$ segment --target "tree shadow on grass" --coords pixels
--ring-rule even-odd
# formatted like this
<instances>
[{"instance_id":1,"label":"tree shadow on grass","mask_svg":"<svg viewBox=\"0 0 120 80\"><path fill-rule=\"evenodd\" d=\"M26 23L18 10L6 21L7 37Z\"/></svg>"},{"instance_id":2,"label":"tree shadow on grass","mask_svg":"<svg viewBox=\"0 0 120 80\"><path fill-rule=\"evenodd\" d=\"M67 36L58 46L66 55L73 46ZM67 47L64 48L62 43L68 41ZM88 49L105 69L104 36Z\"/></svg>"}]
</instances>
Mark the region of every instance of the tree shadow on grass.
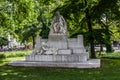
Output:
<instances>
[{"instance_id":1,"label":"tree shadow on grass","mask_svg":"<svg viewBox=\"0 0 120 80\"><path fill-rule=\"evenodd\" d=\"M120 62L119 60L105 59L103 61L102 59L102 64L104 63L103 67L102 68L92 69L69 69L53 68L49 68L33 67L16 67L5 65L0 66L0 80L119 80L120 78L119 73L120 75Z\"/></svg>"},{"instance_id":2,"label":"tree shadow on grass","mask_svg":"<svg viewBox=\"0 0 120 80\"><path fill-rule=\"evenodd\" d=\"M92 70L90 69L69 69L53 68L49 68L33 67L15 67L4 65L5 66L0 66L0 80L86 80L85 76L83 75L89 75L88 72ZM94 71L90 73L90 75L94 74ZM88 79L92 79L92 75L91 77L86 78ZM100 69L95 69L98 70ZM96 77L98 77L97 75Z\"/></svg>"},{"instance_id":3,"label":"tree shadow on grass","mask_svg":"<svg viewBox=\"0 0 120 80\"><path fill-rule=\"evenodd\" d=\"M72 71L72 70L76 72L76 70L74 69L62 69L48 68L34 67L15 67L4 65L5 66L1 66L0 69L0 80L67 80L71 79L73 80L73 76L71 76L71 74L74 74L74 76L76 76L77 79L78 77L78 80L79 80L79 79L79 75L76 75L74 73L75 72L71 73L69 72Z\"/></svg>"},{"instance_id":4,"label":"tree shadow on grass","mask_svg":"<svg viewBox=\"0 0 120 80\"><path fill-rule=\"evenodd\" d=\"M101 59L109 59L116 60L120 60L120 57L101 57Z\"/></svg>"}]
</instances>

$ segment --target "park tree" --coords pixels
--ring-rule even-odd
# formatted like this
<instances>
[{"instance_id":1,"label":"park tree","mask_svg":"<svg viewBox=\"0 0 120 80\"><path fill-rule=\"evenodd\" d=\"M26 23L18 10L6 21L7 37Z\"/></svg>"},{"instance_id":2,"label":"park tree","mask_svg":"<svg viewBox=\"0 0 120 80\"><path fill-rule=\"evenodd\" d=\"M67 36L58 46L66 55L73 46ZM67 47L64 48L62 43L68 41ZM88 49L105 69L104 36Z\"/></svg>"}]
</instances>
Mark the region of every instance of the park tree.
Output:
<instances>
[{"instance_id":1,"label":"park tree","mask_svg":"<svg viewBox=\"0 0 120 80\"><path fill-rule=\"evenodd\" d=\"M0 48L3 49L3 45L4 46L8 45L9 42L7 38L3 37L0 37Z\"/></svg>"},{"instance_id":2,"label":"park tree","mask_svg":"<svg viewBox=\"0 0 120 80\"><path fill-rule=\"evenodd\" d=\"M50 21L52 16L50 12L56 7L56 3L59 4L59 3L60 2L55 0L46 2L46 0L1 0L0 3L0 17L1 19L0 22L1 23L0 26L1 29L4 33L6 30L7 34L8 35L15 35L20 41L25 42L23 41L28 39L29 42L29 40L28 36L31 37L33 37L34 34L34 38L38 33L41 30L35 30L39 28L35 26L39 26L38 25L40 26L42 30L41 33L40 33L39 33L42 37L47 38L49 30L49 26L51 25ZM25 33L30 33L29 35ZM35 31L39 31L37 32ZM31 31L32 30L34 31ZM29 32L30 31L32 32ZM27 37L24 37L25 36ZM33 42L34 44L34 41Z\"/></svg>"},{"instance_id":3,"label":"park tree","mask_svg":"<svg viewBox=\"0 0 120 80\"><path fill-rule=\"evenodd\" d=\"M103 0L100 0L98 5L94 7L96 9L94 15L99 10L101 11L97 14L98 15L94 17L97 18L98 23L102 26L100 27L105 30L104 35L105 33L104 39L105 37L105 43L107 52L112 52L111 42L111 38L114 33L112 33L115 28L118 24L118 22L120 18L119 19L120 13L120 9L119 11L120 6L119 2L120 2L119 0L111 0L107 1ZM106 5L103 5L104 4Z\"/></svg>"},{"instance_id":4,"label":"park tree","mask_svg":"<svg viewBox=\"0 0 120 80\"><path fill-rule=\"evenodd\" d=\"M44 6L43 6L39 8L39 15L37 19L39 23L39 25L41 28L41 32L38 34L43 38L48 38L49 30L50 23L50 19L51 17L50 16L48 7Z\"/></svg>"},{"instance_id":5,"label":"park tree","mask_svg":"<svg viewBox=\"0 0 120 80\"><path fill-rule=\"evenodd\" d=\"M22 36L23 34L22 38L22 42L23 44L26 40L26 42L32 41L33 47L34 49L35 47L35 40L36 36L40 33L40 27L36 25L32 24L34 25L26 26L25 25L23 29L22 30Z\"/></svg>"},{"instance_id":6,"label":"park tree","mask_svg":"<svg viewBox=\"0 0 120 80\"><path fill-rule=\"evenodd\" d=\"M0 19L1 17L0 22L0 27L2 31L3 29L6 35L7 32L7 35L13 35L17 38L21 39L22 38L18 38L20 37L16 35L15 31L19 29L23 29L25 25L29 25L27 26L38 23L37 19L38 15L38 10L36 8L36 4L35 0L1 0L0 3ZM3 34L2 36L4 36Z\"/></svg>"},{"instance_id":7,"label":"park tree","mask_svg":"<svg viewBox=\"0 0 120 80\"><path fill-rule=\"evenodd\" d=\"M74 34L81 33L79 29L81 29L85 32L88 32L87 37L86 39L89 40L90 46L90 52L91 58L95 58L96 56L95 57L95 52L94 48L96 36L94 35L96 35L94 30L97 30L93 28L95 24L99 24L100 26L101 22L101 21L103 17L103 15L109 11L110 14L113 14L114 12L114 15L119 12L119 7L118 2L119 4L118 0L108 0L110 1L102 0L70 0L72 1L67 0L63 6L55 9L59 9L63 15L67 20L69 24L67 25L74 27L75 30L73 31L77 32ZM104 33L106 36L106 38L109 42L110 43L110 36L111 36L109 32L110 32L109 27L107 26L103 26L105 27L104 29L108 32ZM118 20L115 15L110 18L111 21L113 17L117 20ZM111 44L107 44L109 45L106 45L108 47L109 46L109 48ZM100 28L103 29L103 27ZM79 24L77 25L74 24ZM110 20L109 22L111 22ZM79 28L80 27L82 28Z\"/></svg>"},{"instance_id":8,"label":"park tree","mask_svg":"<svg viewBox=\"0 0 120 80\"><path fill-rule=\"evenodd\" d=\"M87 39L88 39L90 44L90 48L91 58L95 58L94 43L93 29L92 24L93 24L92 11L93 5L98 4L98 1L94 0L88 0L90 1L84 0L73 0L69 1L66 1L66 4L59 8L56 9L60 9L60 10L65 18L66 18L68 22L68 26L71 26L70 29L73 27L73 29L76 29L73 31L72 29L72 32L75 32L75 33L71 35L75 35L81 33L80 30L80 29L86 32L89 32L88 36L87 34ZM81 29L80 27L81 25Z\"/></svg>"}]
</instances>

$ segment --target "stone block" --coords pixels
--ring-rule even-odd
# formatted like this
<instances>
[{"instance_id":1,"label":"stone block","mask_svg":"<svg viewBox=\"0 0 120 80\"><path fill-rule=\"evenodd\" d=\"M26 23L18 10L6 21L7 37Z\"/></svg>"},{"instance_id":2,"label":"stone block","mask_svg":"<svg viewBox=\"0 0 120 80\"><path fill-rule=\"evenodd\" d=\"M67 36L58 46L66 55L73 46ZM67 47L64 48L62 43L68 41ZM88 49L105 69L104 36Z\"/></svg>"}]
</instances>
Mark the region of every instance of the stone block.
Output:
<instances>
[{"instance_id":1,"label":"stone block","mask_svg":"<svg viewBox=\"0 0 120 80\"><path fill-rule=\"evenodd\" d=\"M45 61L47 62L44 62L40 61L42 62L35 61L33 62L21 60L17 61L15 61L8 63L8 65L15 66L26 66L39 67L57 67L70 68L99 68L100 66L100 59L89 59L88 61L84 62L58 62L60 63L56 62L49 62Z\"/></svg>"},{"instance_id":2,"label":"stone block","mask_svg":"<svg viewBox=\"0 0 120 80\"><path fill-rule=\"evenodd\" d=\"M35 55L30 55L30 60L33 61L35 60Z\"/></svg>"},{"instance_id":3,"label":"stone block","mask_svg":"<svg viewBox=\"0 0 120 80\"><path fill-rule=\"evenodd\" d=\"M68 42L68 48L71 49L79 48L84 47L80 44L82 43L74 42Z\"/></svg>"},{"instance_id":4,"label":"stone block","mask_svg":"<svg viewBox=\"0 0 120 80\"><path fill-rule=\"evenodd\" d=\"M69 49L64 50L66 49L62 50L58 50L58 54L70 54L68 55L72 54L72 51Z\"/></svg>"},{"instance_id":5,"label":"stone block","mask_svg":"<svg viewBox=\"0 0 120 80\"><path fill-rule=\"evenodd\" d=\"M86 52L84 48L76 48L78 49L73 49L73 54L77 54L84 53Z\"/></svg>"},{"instance_id":6,"label":"stone block","mask_svg":"<svg viewBox=\"0 0 120 80\"><path fill-rule=\"evenodd\" d=\"M71 55L65 54L51 55L42 55L36 54L38 55L30 55L26 57L26 61L48 61L52 62L50 61L61 62L82 62L87 61L88 57L87 58L87 54L83 53L79 54L73 54Z\"/></svg>"},{"instance_id":7,"label":"stone block","mask_svg":"<svg viewBox=\"0 0 120 80\"><path fill-rule=\"evenodd\" d=\"M63 41L55 42L57 41L52 42L54 41L49 41L47 42L48 46L55 48L62 49L67 49L68 48L67 43L68 42Z\"/></svg>"},{"instance_id":8,"label":"stone block","mask_svg":"<svg viewBox=\"0 0 120 80\"><path fill-rule=\"evenodd\" d=\"M26 55L25 60L29 60L29 55Z\"/></svg>"},{"instance_id":9,"label":"stone block","mask_svg":"<svg viewBox=\"0 0 120 80\"><path fill-rule=\"evenodd\" d=\"M88 60L87 55L88 54L83 53L79 54L82 56L79 56L79 60L77 61L82 62L86 62Z\"/></svg>"},{"instance_id":10,"label":"stone block","mask_svg":"<svg viewBox=\"0 0 120 80\"><path fill-rule=\"evenodd\" d=\"M50 34L48 38L49 41L67 41L67 35L58 33L56 34Z\"/></svg>"},{"instance_id":11,"label":"stone block","mask_svg":"<svg viewBox=\"0 0 120 80\"><path fill-rule=\"evenodd\" d=\"M83 45L83 35L79 35L78 34L77 39L78 45L79 43L82 47Z\"/></svg>"},{"instance_id":12,"label":"stone block","mask_svg":"<svg viewBox=\"0 0 120 80\"><path fill-rule=\"evenodd\" d=\"M43 61L53 61L53 57L50 55L39 55L42 62Z\"/></svg>"}]
</instances>

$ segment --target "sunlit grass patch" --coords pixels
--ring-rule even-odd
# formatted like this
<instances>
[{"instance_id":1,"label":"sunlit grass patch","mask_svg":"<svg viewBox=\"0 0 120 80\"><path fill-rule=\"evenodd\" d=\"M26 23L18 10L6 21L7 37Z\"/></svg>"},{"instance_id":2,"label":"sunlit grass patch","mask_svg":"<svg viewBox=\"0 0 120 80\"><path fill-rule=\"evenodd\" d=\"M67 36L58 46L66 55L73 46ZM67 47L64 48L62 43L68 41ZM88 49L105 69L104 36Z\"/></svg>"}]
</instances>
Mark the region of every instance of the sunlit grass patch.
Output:
<instances>
[{"instance_id":1,"label":"sunlit grass patch","mask_svg":"<svg viewBox=\"0 0 120 80\"><path fill-rule=\"evenodd\" d=\"M101 57L104 58L111 58L116 59L120 59L120 52L107 53L104 52L104 54L102 53Z\"/></svg>"},{"instance_id":2,"label":"sunlit grass patch","mask_svg":"<svg viewBox=\"0 0 120 80\"><path fill-rule=\"evenodd\" d=\"M31 53L31 50L27 50L25 51L16 51L4 52L0 52L0 59L3 58L16 57L22 57L26 55Z\"/></svg>"}]
</instances>

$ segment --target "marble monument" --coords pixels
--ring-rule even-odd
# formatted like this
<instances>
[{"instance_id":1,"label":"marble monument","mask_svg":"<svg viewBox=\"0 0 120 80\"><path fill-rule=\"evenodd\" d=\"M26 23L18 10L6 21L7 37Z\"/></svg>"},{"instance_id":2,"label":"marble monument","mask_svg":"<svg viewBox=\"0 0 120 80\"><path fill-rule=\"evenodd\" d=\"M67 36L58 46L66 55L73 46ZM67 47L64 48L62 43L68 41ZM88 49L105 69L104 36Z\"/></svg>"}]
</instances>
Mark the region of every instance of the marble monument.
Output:
<instances>
[{"instance_id":1,"label":"marble monument","mask_svg":"<svg viewBox=\"0 0 120 80\"><path fill-rule=\"evenodd\" d=\"M67 24L65 20L62 15L60 15L59 11L57 11L53 20L51 24L51 28L49 34L48 39L43 39L39 36L37 36L36 41L36 46L34 50L33 50L31 54L27 55L25 58L25 60L20 60L11 62L7 65L18 66L31 66L48 67L56 67L73 68L96 68L100 67L100 60L98 59L90 59L89 57L89 53L87 53L84 47L83 42L83 36L79 34L77 38L68 38L67 33Z\"/></svg>"}]
</instances>

